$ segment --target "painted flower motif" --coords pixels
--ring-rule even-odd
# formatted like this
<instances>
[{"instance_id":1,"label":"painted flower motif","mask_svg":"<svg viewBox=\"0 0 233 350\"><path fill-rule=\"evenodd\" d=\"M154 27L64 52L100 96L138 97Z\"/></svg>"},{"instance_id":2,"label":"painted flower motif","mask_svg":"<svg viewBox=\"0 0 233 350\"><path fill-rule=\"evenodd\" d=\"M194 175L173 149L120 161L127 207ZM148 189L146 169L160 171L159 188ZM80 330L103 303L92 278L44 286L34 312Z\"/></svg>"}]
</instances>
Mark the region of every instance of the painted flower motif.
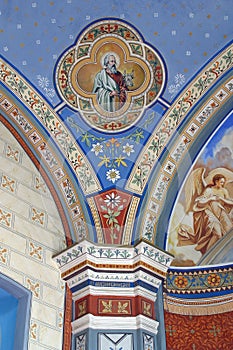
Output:
<instances>
[{"instance_id":1,"label":"painted flower motif","mask_svg":"<svg viewBox=\"0 0 233 350\"><path fill-rule=\"evenodd\" d=\"M122 178L120 176L120 171L115 169L110 169L112 170L108 170L106 173L106 176L107 180L112 181L110 182L115 183L118 179Z\"/></svg>"},{"instance_id":2,"label":"painted flower motif","mask_svg":"<svg viewBox=\"0 0 233 350\"><path fill-rule=\"evenodd\" d=\"M220 276L214 273L212 274L210 274L207 279L208 284L213 287L215 287L219 286L221 280Z\"/></svg>"},{"instance_id":3,"label":"painted flower motif","mask_svg":"<svg viewBox=\"0 0 233 350\"><path fill-rule=\"evenodd\" d=\"M48 88L44 88L44 92L45 91L47 96L51 98L53 98L55 95L55 90L50 88L46 89Z\"/></svg>"},{"instance_id":4,"label":"painted flower motif","mask_svg":"<svg viewBox=\"0 0 233 350\"><path fill-rule=\"evenodd\" d=\"M114 147L119 147L120 145L120 144L116 138L111 138L107 143L106 141L106 146L109 147L113 146L114 145L116 146Z\"/></svg>"},{"instance_id":5,"label":"painted flower motif","mask_svg":"<svg viewBox=\"0 0 233 350\"><path fill-rule=\"evenodd\" d=\"M73 101L75 101L75 95L74 94L70 94L68 98L68 100L72 102Z\"/></svg>"},{"instance_id":6,"label":"painted flower motif","mask_svg":"<svg viewBox=\"0 0 233 350\"><path fill-rule=\"evenodd\" d=\"M175 84L177 84L181 85L185 83L185 76L183 74L179 73L177 73L174 78Z\"/></svg>"},{"instance_id":7,"label":"painted flower motif","mask_svg":"<svg viewBox=\"0 0 233 350\"><path fill-rule=\"evenodd\" d=\"M154 55L150 52L148 52L147 57L148 60L150 61L154 59Z\"/></svg>"},{"instance_id":8,"label":"painted flower motif","mask_svg":"<svg viewBox=\"0 0 233 350\"><path fill-rule=\"evenodd\" d=\"M101 143L95 143L97 144L92 144L92 148L91 151L95 153L96 156L98 156L100 152L101 154L103 151L103 145L99 144Z\"/></svg>"},{"instance_id":9,"label":"painted flower motif","mask_svg":"<svg viewBox=\"0 0 233 350\"><path fill-rule=\"evenodd\" d=\"M155 97L156 94L155 91L151 91L153 90L149 91L149 93L148 94L151 99Z\"/></svg>"},{"instance_id":10,"label":"painted flower motif","mask_svg":"<svg viewBox=\"0 0 233 350\"><path fill-rule=\"evenodd\" d=\"M111 207L112 209L116 207L120 204L121 199L119 195L115 195L117 194L113 192L109 195L109 194L106 195L106 199L103 201L107 204L106 205Z\"/></svg>"},{"instance_id":11,"label":"painted flower motif","mask_svg":"<svg viewBox=\"0 0 233 350\"><path fill-rule=\"evenodd\" d=\"M123 153L126 153L128 157L129 156L130 156L131 153L136 152L134 150L134 146L129 144L128 142L127 144L123 146Z\"/></svg>"},{"instance_id":12,"label":"painted flower motif","mask_svg":"<svg viewBox=\"0 0 233 350\"><path fill-rule=\"evenodd\" d=\"M184 288L188 285L188 281L187 278L186 278L182 276L177 276L179 277L176 277L174 281L176 286L179 288Z\"/></svg>"},{"instance_id":13,"label":"painted flower motif","mask_svg":"<svg viewBox=\"0 0 233 350\"><path fill-rule=\"evenodd\" d=\"M172 84L168 87L168 90L170 94L174 94L178 92L178 88L179 86Z\"/></svg>"},{"instance_id":14,"label":"painted flower motif","mask_svg":"<svg viewBox=\"0 0 233 350\"><path fill-rule=\"evenodd\" d=\"M41 75L37 75L38 83L39 86L43 88L47 88L49 85L49 79L46 77L42 77Z\"/></svg>"},{"instance_id":15,"label":"painted flower motif","mask_svg":"<svg viewBox=\"0 0 233 350\"><path fill-rule=\"evenodd\" d=\"M179 73L177 73L174 78L174 84L171 84L168 88L169 93L173 96L172 97L176 94L177 94L180 88L185 82L185 76L183 74Z\"/></svg>"}]
</instances>

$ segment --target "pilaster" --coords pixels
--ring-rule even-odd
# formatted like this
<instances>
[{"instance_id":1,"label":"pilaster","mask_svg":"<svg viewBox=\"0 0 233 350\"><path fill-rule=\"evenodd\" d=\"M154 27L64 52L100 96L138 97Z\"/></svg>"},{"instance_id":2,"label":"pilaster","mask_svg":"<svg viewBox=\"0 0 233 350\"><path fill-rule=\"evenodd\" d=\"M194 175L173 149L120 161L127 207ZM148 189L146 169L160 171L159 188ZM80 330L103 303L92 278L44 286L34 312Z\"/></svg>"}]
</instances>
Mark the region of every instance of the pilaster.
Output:
<instances>
[{"instance_id":1,"label":"pilaster","mask_svg":"<svg viewBox=\"0 0 233 350\"><path fill-rule=\"evenodd\" d=\"M173 259L171 255L143 241L134 246L110 246L97 244L84 240L65 250L54 258L60 269L62 277L66 282L72 293L73 309L72 333L73 337L73 350L103 350L108 349L121 350L158 350L156 338L159 324L155 311L155 303L159 287L166 277L167 270Z\"/></svg>"}]
</instances>

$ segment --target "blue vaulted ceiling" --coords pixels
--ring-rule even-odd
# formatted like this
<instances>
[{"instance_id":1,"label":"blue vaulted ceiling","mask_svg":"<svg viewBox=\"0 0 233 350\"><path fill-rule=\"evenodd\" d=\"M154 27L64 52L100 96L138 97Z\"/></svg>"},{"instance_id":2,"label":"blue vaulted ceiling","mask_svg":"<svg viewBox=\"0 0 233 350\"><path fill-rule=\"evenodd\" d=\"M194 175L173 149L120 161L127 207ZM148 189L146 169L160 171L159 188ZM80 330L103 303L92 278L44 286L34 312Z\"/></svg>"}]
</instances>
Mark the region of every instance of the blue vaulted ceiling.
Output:
<instances>
[{"instance_id":1,"label":"blue vaulted ceiling","mask_svg":"<svg viewBox=\"0 0 233 350\"><path fill-rule=\"evenodd\" d=\"M165 84L161 100L150 106L136 124L126 131L112 134L99 131L89 125L80 117L79 113L66 106L59 110L59 117L74 138L96 174L100 184L99 191L109 190L113 187L128 191L125 187L132 170L143 148L150 138L153 132L170 107L190 82L197 78L203 68L229 45L232 39L232 15L228 10L233 4L233 0L203 2L195 0L191 2L183 1L106 1L97 2L92 0L81 1L66 0L62 1L26 1L22 4L15 1L3 1L0 8L0 51L3 58L7 62L35 88L48 103L52 110L58 108L62 102L56 88L56 82L55 75L58 62L64 52L74 45L80 36L88 26L102 19L117 19L134 28L141 34L145 42L150 44L159 54L164 62L165 72ZM114 185L106 176L106 168L99 166L100 160L93 150L93 143L100 142L104 143L111 142L113 136L126 144L126 140L138 139L134 146L134 150L125 161L128 166L119 165L121 177ZM97 239L93 221L87 202L89 198L81 198L83 193L70 166L64 162L64 167L70 175L80 199L92 239ZM157 172L149 178L148 183L143 192L136 196L140 197L139 212L136 217L140 219L150 195L148 189L153 188L153 182L159 174L159 168L162 162L161 158ZM162 236L156 238L156 242L165 249L164 235L167 229L169 218L166 211L162 213L158 231L162 231ZM171 211L170 206L174 204L178 189L176 182L168 196L167 208ZM132 241L138 239L139 224L133 235ZM203 145L212 132L209 132L198 146ZM49 135L41 124L41 131L49 139ZM190 151L191 161L196 157L197 153ZM220 120L222 121L227 114L225 109L225 116L223 110ZM33 121L34 117L29 111L25 111ZM183 179L188 170L189 165L183 172ZM219 124L216 118L214 128ZM162 156L166 157L166 147ZM89 139L85 138L88 132Z\"/></svg>"}]
</instances>

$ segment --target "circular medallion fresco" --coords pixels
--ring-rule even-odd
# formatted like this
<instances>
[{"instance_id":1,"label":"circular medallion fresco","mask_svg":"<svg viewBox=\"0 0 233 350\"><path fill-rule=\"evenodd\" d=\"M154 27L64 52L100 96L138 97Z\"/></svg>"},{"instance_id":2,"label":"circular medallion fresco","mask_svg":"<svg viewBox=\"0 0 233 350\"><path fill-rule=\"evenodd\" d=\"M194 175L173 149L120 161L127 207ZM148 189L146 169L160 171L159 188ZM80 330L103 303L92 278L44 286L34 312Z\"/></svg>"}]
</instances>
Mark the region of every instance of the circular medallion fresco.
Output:
<instances>
[{"instance_id":1,"label":"circular medallion fresco","mask_svg":"<svg viewBox=\"0 0 233 350\"><path fill-rule=\"evenodd\" d=\"M134 28L123 22L115 20L103 20L88 27L79 37L75 45L67 50L58 62L56 73L56 85L61 97L72 109L76 110L90 126L102 131L117 132L131 127L141 116L144 110L156 102L163 90L165 82L165 68L161 58L154 48L148 45Z\"/></svg>"}]
</instances>

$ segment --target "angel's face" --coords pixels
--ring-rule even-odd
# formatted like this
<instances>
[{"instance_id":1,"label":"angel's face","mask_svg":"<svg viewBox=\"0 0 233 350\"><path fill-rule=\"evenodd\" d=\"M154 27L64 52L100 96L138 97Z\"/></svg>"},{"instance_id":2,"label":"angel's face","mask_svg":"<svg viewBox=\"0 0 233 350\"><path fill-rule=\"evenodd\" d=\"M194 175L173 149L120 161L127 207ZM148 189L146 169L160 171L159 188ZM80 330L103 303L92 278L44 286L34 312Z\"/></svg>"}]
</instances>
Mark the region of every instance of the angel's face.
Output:
<instances>
[{"instance_id":1,"label":"angel's face","mask_svg":"<svg viewBox=\"0 0 233 350\"><path fill-rule=\"evenodd\" d=\"M223 178L218 179L220 180L216 180L216 187L219 188L223 188L225 184L225 179Z\"/></svg>"}]
</instances>

